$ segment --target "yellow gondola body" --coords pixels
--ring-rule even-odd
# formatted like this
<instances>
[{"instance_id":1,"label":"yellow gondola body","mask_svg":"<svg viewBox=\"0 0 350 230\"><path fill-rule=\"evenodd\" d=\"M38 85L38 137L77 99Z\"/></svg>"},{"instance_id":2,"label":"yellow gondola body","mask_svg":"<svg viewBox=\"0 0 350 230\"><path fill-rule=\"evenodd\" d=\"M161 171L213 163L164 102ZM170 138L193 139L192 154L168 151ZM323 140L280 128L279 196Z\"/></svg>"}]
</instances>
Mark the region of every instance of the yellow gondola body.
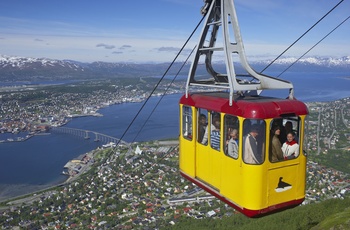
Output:
<instances>
[{"instance_id":1,"label":"yellow gondola body","mask_svg":"<svg viewBox=\"0 0 350 230\"><path fill-rule=\"evenodd\" d=\"M303 152L304 121L308 111L306 105L294 98L294 88L292 83L287 81L256 72L249 64L246 57L233 0L205 0L201 11L206 17L187 79L185 95L180 99L180 146L179 165L181 174L186 178L230 205L239 211L250 217L259 216L301 204L305 196L306 157ZM260 96L262 90L279 89L287 89L289 93L287 99ZM235 68L235 64L239 64L239 68ZM196 93L190 92L194 88Z\"/></svg>"},{"instance_id":2,"label":"yellow gondola body","mask_svg":"<svg viewBox=\"0 0 350 230\"><path fill-rule=\"evenodd\" d=\"M180 101L180 156L179 161L181 174L194 183L232 206L239 211L250 217L258 216L301 204L305 197L306 156L302 153L304 120L308 112L306 106L302 102L295 100L258 97L240 100L233 106L228 106L228 99L218 97L213 92L208 95L202 93L192 95L186 98L185 95ZM226 115L232 115L236 117L239 124L244 124L245 120L252 119L264 122L264 127L272 127L273 122L285 122L289 120L295 120L294 130L298 132L299 155L293 159L283 160L276 162L271 162L270 155L270 149L271 141L269 128L263 129L262 152L262 161L258 164L250 164L243 161L243 146L244 135L239 135L238 142L239 149L237 159L228 156L225 152L226 141L225 130L230 127L225 127L225 121L221 123L220 132L220 150L214 149L211 145L198 142L198 109L205 109L211 112L219 112L221 121L224 121ZM244 125L239 125L238 133L244 134ZM208 124L212 123L208 114ZM208 136L208 143L212 142Z\"/></svg>"}]
</instances>

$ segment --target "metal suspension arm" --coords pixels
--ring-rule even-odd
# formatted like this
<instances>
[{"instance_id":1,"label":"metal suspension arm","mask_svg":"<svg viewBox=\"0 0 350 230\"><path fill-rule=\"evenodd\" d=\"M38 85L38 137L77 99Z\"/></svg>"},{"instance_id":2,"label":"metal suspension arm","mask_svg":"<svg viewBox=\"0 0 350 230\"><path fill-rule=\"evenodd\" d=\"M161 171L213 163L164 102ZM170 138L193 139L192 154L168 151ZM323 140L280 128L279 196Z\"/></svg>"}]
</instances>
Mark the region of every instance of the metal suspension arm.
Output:
<instances>
[{"instance_id":1,"label":"metal suspension arm","mask_svg":"<svg viewBox=\"0 0 350 230\"><path fill-rule=\"evenodd\" d=\"M233 96L234 92L241 92L260 91L267 89L289 89L289 97L293 99L293 85L289 82L269 76L258 73L252 69L247 60L237 18L233 0L204 0L205 4L201 10L201 14L206 14L206 18L191 67L187 80L186 91L187 96L190 86L205 86L225 89L229 90L230 96L230 104L232 104ZM196 74L198 65L200 65L200 58L204 56L204 63L207 71L213 80L201 80ZM249 76L255 80L249 81L242 80L241 75L237 75L235 71L233 59L234 54L238 58L239 62L247 73L244 77ZM220 54L219 56L224 60L226 72L222 73L213 67L213 55ZM232 34L233 41L229 39Z\"/></svg>"}]
</instances>

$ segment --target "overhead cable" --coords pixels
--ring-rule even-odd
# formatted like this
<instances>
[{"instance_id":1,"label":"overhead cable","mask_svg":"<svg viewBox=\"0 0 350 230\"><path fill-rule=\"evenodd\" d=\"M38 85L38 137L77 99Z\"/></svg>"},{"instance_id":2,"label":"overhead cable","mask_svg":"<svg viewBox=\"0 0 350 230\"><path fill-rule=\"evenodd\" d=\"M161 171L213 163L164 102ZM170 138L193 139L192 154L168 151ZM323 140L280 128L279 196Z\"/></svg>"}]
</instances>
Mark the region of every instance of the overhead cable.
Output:
<instances>
[{"instance_id":1,"label":"overhead cable","mask_svg":"<svg viewBox=\"0 0 350 230\"><path fill-rule=\"evenodd\" d=\"M345 19L332 30L321 39L314 45L309 49L302 55L290 65L281 73L276 77L279 77L290 68L296 63L303 57L308 53L315 47L320 43L332 33L344 23L350 18L350 16L349 16Z\"/></svg>"},{"instance_id":2,"label":"overhead cable","mask_svg":"<svg viewBox=\"0 0 350 230\"><path fill-rule=\"evenodd\" d=\"M135 121L141 112L144 108L147 103L157 88L168 72L172 66L191 38L202 22L205 17L204 15L197 25L188 38L180 50L177 54L174 59L164 73L149 95L142 105L141 107L132 120L120 138L116 145L117 146L124 137Z\"/></svg>"},{"instance_id":3,"label":"overhead cable","mask_svg":"<svg viewBox=\"0 0 350 230\"><path fill-rule=\"evenodd\" d=\"M305 32L296 40L288 47L279 55L269 64L259 73L262 73L269 67L278 59L285 53L294 45L303 37L310 31L320 22L336 8L345 0L342 0L339 2L330 10L322 17L312 26Z\"/></svg>"},{"instance_id":4,"label":"overhead cable","mask_svg":"<svg viewBox=\"0 0 350 230\"><path fill-rule=\"evenodd\" d=\"M143 124L141 128L139 130L137 134L134 138L133 141L135 141L135 140L143 129L145 125L146 125L150 118L153 114L160 103L168 91L170 87L176 79L179 74L187 62L189 58L195 50L196 46L194 46L194 47L186 59L183 63L182 65L176 74L173 78L164 92L161 96L161 97L158 101L144 123Z\"/></svg>"}]
</instances>

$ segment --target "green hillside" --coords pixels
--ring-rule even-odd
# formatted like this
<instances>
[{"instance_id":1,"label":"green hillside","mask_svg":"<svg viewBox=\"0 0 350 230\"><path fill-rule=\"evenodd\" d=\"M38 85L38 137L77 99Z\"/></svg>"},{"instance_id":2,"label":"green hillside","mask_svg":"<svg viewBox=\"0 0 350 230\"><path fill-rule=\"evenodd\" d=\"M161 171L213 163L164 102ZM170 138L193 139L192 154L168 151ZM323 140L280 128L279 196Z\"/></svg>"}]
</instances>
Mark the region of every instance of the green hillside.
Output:
<instances>
[{"instance_id":1,"label":"green hillside","mask_svg":"<svg viewBox=\"0 0 350 230\"><path fill-rule=\"evenodd\" d=\"M265 230L278 230L282 229L291 230L299 230L310 229L315 230L334 229L350 229L350 198L343 199L345 200L335 199L327 200L320 203L301 206L296 208L287 210L279 213L269 215L261 218L253 219L248 218L240 214L234 215L230 217L225 217L221 219L211 219L193 220L192 218L182 219L174 225L171 229L175 230L182 229L218 229L223 230L228 229L243 230Z\"/></svg>"}]
</instances>

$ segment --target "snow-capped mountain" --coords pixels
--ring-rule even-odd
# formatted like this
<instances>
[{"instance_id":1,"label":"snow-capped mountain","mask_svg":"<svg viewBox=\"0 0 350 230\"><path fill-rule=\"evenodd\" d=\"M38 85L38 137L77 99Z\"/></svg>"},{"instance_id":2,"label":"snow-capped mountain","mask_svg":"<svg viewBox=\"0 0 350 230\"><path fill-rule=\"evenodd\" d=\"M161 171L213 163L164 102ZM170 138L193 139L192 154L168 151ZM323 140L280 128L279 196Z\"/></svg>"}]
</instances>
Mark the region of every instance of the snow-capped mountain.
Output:
<instances>
[{"instance_id":1,"label":"snow-capped mountain","mask_svg":"<svg viewBox=\"0 0 350 230\"><path fill-rule=\"evenodd\" d=\"M67 68L77 71L82 71L83 69L81 66L73 62L67 61L56 60L44 58L34 58L18 57L14 57L2 55L0 57L0 70L9 69L13 69L20 70L38 68L50 68L54 67Z\"/></svg>"},{"instance_id":2,"label":"snow-capped mountain","mask_svg":"<svg viewBox=\"0 0 350 230\"><path fill-rule=\"evenodd\" d=\"M169 63L148 64L132 63L111 63L103 62L83 63L71 60L56 60L45 58L37 58L19 57L0 55L0 81L30 80L37 79L55 80L60 79L83 79L107 77L130 76L161 75L169 67ZM280 58L273 63L268 69L272 71L278 71L283 70L293 64L291 71L336 71L349 72L350 76L350 56L340 58L324 57L306 57L299 60L293 57ZM265 60L263 61L251 61L250 63L255 70L259 71L271 63L271 60ZM189 64L183 70L184 75L188 72ZM180 67L173 66L173 71L177 71ZM225 69L223 63L218 68ZM175 65L180 65L183 63L176 63Z\"/></svg>"},{"instance_id":3,"label":"snow-capped mountain","mask_svg":"<svg viewBox=\"0 0 350 230\"><path fill-rule=\"evenodd\" d=\"M350 56L346 56L344 57L339 58L329 57L307 57L299 59L292 57L281 58L275 61L274 64L285 65L289 65L294 63L299 64L310 65L314 65L328 67L346 66L350 65ZM272 61L270 60L260 61L261 64L268 64Z\"/></svg>"},{"instance_id":4,"label":"snow-capped mountain","mask_svg":"<svg viewBox=\"0 0 350 230\"><path fill-rule=\"evenodd\" d=\"M40 79L68 79L82 75L84 72L84 68L78 64L73 62L67 61L56 60L45 58L35 58L19 57L0 55L0 80L7 81L25 80Z\"/></svg>"}]
</instances>

